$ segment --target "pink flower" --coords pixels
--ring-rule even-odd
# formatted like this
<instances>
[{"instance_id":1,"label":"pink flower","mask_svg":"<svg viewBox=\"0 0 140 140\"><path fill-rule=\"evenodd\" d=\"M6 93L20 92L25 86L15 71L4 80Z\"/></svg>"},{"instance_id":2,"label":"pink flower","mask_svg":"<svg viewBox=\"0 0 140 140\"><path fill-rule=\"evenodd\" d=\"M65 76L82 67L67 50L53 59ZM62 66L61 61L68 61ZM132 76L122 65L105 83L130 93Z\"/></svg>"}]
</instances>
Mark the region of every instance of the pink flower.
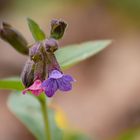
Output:
<instances>
[{"instance_id":1,"label":"pink flower","mask_svg":"<svg viewBox=\"0 0 140 140\"><path fill-rule=\"evenodd\" d=\"M35 82L29 87L24 90L23 91L22 93L24 94L29 91L30 92L36 96L39 96L44 90L42 87L42 82L39 80L35 80L37 81L33 81Z\"/></svg>"}]
</instances>

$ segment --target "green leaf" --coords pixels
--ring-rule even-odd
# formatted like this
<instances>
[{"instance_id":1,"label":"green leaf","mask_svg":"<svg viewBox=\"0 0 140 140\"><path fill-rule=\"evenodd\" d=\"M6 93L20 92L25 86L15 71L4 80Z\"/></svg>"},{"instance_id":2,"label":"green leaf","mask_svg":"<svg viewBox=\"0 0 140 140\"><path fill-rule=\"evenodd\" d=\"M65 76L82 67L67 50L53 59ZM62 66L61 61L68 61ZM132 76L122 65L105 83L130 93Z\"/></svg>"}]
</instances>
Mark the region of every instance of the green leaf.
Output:
<instances>
[{"instance_id":1,"label":"green leaf","mask_svg":"<svg viewBox=\"0 0 140 140\"><path fill-rule=\"evenodd\" d=\"M23 90L24 88L22 84L20 79L18 78L7 78L5 79L1 79L0 82L0 89L4 89L15 90Z\"/></svg>"},{"instance_id":2,"label":"green leaf","mask_svg":"<svg viewBox=\"0 0 140 140\"><path fill-rule=\"evenodd\" d=\"M44 127L44 123L40 104L37 98L36 98L30 94L28 94L24 95L19 92L14 92L16 93L11 94L8 99L8 106L11 112L15 114L16 116L27 128L36 138L38 140L46 140L45 138ZM54 111L50 109L49 111L49 115L51 128L52 136L52 140L62 140L62 133L60 129L57 126L54 119Z\"/></svg>"},{"instance_id":3,"label":"green leaf","mask_svg":"<svg viewBox=\"0 0 140 140\"><path fill-rule=\"evenodd\" d=\"M56 56L60 65L62 68L64 70L90 57L93 56L108 46L111 42L110 40L102 40L98 41L92 41L80 44L67 46L67 47L62 48L56 52ZM17 79L11 80L13 79L3 79L1 80L0 81L0 89L9 89L22 90L23 88L22 84L20 79L15 80Z\"/></svg>"},{"instance_id":4,"label":"green leaf","mask_svg":"<svg viewBox=\"0 0 140 140\"><path fill-rule=\"evenodd\" d=\"M70 67L77 63L86 59L96 54L105 48L109 45L111 44L111 40L101 40L97 41L93 41L87 42L80 44L74 45L70 45L60 49L57 51L56 52L56 56L58 60L58 61L63 69L69 68Z\"/></svg>"},{"instance_id":5,"label":"green leaf","mask_svg":"<svg viewBox=\"0 0 140 140\"><path fill-rule=\"evenodd\" d=\"M38 41L44 40L46 38L44 33L40 28L39 26L36 22L29 18L27 18L29 28L35 40Z\"/></svg>"}]
</instances>

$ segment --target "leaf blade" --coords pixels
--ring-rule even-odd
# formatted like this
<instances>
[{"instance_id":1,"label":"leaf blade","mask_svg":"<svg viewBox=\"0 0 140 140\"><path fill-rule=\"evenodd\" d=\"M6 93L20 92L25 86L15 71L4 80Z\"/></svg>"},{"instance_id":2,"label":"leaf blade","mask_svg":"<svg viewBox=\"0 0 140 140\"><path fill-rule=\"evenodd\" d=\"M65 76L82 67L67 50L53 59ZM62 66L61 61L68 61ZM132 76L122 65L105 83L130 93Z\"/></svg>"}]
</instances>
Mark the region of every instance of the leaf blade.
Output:
<instances>
[{"instance_id":1,"label":"leaf blade","mask_svg":"<svg viewBox=\"0 0 140 140\"><path fill-rule=\"evenodd\" d=\"M36 22L29 18L27 18L28 25L31 32L33 36L36 41L41 41L45 39L46 37L45 38L45 33L41 30L39 26Z\"/></svg>"},{"instance_id":2,"label":"leaf blade","mask_svg":"<svg viewBox=\"0 0 140 140\"><path fill-rule=\"evenodd\" d=\"M18 79L17 77L15 78L11 77L13 78L9 78L1 79L0 82L0 89L4 89L15 90L23 90L24 88L19 77Z\"/></svg>"},{"instance_id":3,"label":"leaf blade","mask_svg":"<svg viewBox=\"0 0 140 140\"><path fill-rule=\"evenodd\" d=\"M92 56L93 56L101 51L111 44L111 40L100 40L102 41L98 40L100 41L93 41L87 42L80 44L74 45L70 45L60 49L56 52L56 56L60 65L63 69L66 69L75 64L77 64L77 63L82 61Z\"/></svg>"}]
</instances>

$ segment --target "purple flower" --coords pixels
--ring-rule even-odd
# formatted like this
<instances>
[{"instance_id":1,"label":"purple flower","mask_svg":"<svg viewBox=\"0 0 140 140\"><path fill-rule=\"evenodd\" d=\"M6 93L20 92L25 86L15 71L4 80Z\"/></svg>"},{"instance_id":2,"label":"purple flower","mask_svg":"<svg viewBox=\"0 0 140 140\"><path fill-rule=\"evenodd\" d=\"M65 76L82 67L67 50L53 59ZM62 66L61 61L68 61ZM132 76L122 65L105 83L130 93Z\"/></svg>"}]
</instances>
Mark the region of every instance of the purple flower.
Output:
<instances>
[{"instance_id":1,"label":"purple flower","mask_svg":"<svg viewBox=\"0 0 140 140\"><path fill-rule=\"evenodd\" d=\"M61 91L70 91L72 88L72 84L70 83L75 81L70 75L66 75L57 70L53 70L49 75L49 78L42 83L42 85L45 90L45 92L48 97L52 97L58 89Z\"/></svg>"}]
</instances>

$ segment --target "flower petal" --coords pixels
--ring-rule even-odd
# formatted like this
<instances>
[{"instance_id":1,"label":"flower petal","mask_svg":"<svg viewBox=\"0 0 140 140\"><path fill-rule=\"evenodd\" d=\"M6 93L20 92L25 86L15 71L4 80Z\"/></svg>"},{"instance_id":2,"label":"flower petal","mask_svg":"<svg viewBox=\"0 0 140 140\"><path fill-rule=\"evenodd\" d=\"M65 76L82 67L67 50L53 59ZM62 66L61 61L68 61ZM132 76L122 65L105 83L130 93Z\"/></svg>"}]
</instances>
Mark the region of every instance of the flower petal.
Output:
<instances>
[{"instance_id":1,"label":"flower petal","mask_svg":"<svg viewBox=\"0 0 140 140\"><path fill-rule=\"evenodd\" d=\"M72 84L68 81L62 78L61 79L57 79L57 83L58 83L59 90L64 91L68 91L72 89Z\"/></svg>"},{"instance_id":2,"label":"flower petal","mask_svg":"<svg viewBox=\"0 0 140 140\"><path fill-rule=\"evenodd\" d=\"M48 79L44 81L43 80L42 87L46 89L47 86L48 88L48 85L51 80L50 78Z\"/></svg>"},{"instance_id":3,"label":"flower petal","mask_svg":"<svg viewBox=\"0 0 140 140\"><path fill-rule=\"evenodd\" d=\"M76 80L74 79L73 78L73 77L69 75L63 75L63 79L66 81L73 82Z\"/></svg>"},{"instance_id":4,"label":"flower petal","mask_svg":"<svg viewBox=\"0 0 140 140\"><path fill-rule=\"evenodd\" d=\"M36 96L38 96L44 91L40 89L41 90L33 90L30 92Z\"/></svg>"},{"instance_id":5,"label":"flower petal","mask_svg":"<svg viewBox=\"0 0 140 140\"><path fill-rule=\"evenodd\" d=\"M60 71L56 70L54 70L50 73L49 78L57 79L62 77L63 75Z\"/></svg>"},{"instance_id":6,"label":"flower petal","mask_svg":"<svg viewBox=\"0 0 140 140\"><path fill-rule=\"evenodd\" d=\"M37 80L27 89L32 90L37 90L41 89L41 84L43 83L39 80Z\"/></svg>"},{"instance_id":7,"label":"flower petal","mask_svg":"<svg viewBox=\"0 0 140 140\"><path fill-rule=\"evenodd\" d=\"M23 91L22 93L24 94L29 91L30 92L36 96L39 96L44 90L41 86L42 82L40 80L36 80L30 87L24 90Z\"/></svg>"},{"instance_id":8,"label":"flower petal","mask_svg":"<svg viewBox=\"0 0 140 140\"><path fill-rule=\"evenodd\" d=\"M45 85L45 92L48 97L52 97L55 93L58 88L58 87L57 83L55 79L51 79L51 78L42 83L46 83L41 86Z\"/></svg>"}]
</instances>

